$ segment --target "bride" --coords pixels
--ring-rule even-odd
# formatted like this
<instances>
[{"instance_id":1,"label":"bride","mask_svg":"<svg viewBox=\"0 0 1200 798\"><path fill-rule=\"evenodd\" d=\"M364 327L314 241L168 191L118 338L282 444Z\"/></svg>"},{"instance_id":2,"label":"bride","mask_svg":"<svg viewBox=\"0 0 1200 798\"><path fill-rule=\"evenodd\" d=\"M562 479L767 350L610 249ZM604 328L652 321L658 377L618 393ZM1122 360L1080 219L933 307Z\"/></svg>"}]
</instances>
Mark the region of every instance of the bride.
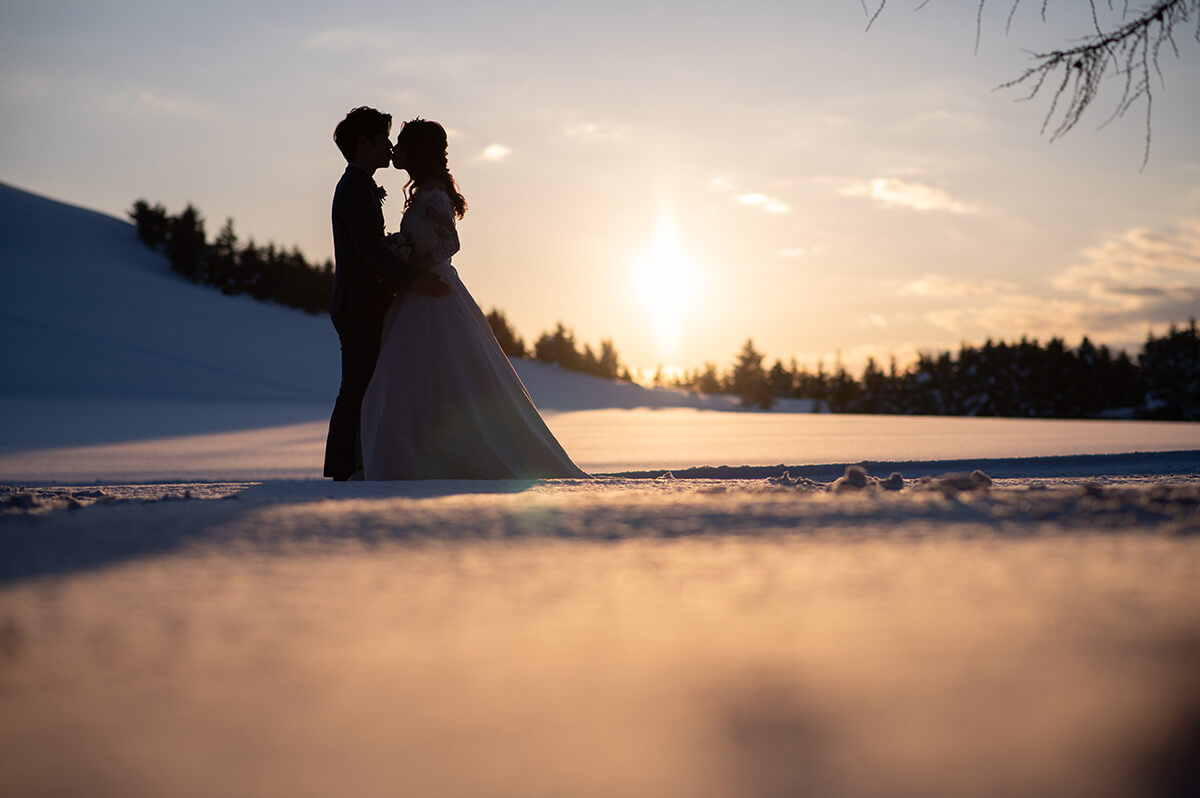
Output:
<instances>
[{"instance_id":1,"label":"bride","mask_svg":"<svg viewBox=\"0 0 1200 798\"><path fill-rule=\"evenodd\" d=\"M431 298L409 291L397 295L385 317L379 359L362 404L361 424L364 470L366 480L585 478L548 429L493 334L487 320L459 278L449 258L460 249L454 220L464 215L467 206L447 166L447 134L437 122L415 119L402 126L393 155L393 165L409 173L401 235L414 256L432 254L432 272L450 287L449 297Z\"/></svg>"}]
</instances>

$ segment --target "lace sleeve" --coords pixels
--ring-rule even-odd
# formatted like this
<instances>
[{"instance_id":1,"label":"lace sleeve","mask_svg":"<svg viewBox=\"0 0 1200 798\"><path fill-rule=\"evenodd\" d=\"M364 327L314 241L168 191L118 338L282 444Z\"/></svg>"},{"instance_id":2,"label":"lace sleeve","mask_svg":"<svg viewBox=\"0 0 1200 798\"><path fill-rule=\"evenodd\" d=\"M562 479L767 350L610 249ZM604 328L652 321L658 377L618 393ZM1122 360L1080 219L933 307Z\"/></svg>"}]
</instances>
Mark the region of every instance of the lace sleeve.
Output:
<instances>
[{"instance_id":1,"label":"lace sleeve","mask_svg":"<svg viewBox=\"0 0 1200 798\"><path fill-rule=\"evenodd\" d=\"M447 193L436 189L418 193L405 216L402 225L402 230L413 248L415 254L430 253L435 264L447 261L461 248L456 229L454 207Z\"/></svg>"}]
</instances>

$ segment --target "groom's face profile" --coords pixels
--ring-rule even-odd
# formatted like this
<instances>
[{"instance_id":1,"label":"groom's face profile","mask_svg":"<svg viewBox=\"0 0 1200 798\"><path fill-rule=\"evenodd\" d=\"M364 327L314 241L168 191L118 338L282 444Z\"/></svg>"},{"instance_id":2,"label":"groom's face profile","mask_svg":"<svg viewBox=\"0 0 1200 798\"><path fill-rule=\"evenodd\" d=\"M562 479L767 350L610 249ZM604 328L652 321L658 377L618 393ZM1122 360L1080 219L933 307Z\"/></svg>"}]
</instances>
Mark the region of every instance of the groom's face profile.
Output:
<instances>
[{"instance_id":1,"label":"groom's face profile","mask_svg":"<svg viewBox=\"0 0 1200 798\"><path fill-rule=\"evenodd\" d=\"M364 166L372 168L386 168L392 160L392 148L388 132L385 131L372 136L359 136L357 161Z\"/></svg>"}]
</instances>

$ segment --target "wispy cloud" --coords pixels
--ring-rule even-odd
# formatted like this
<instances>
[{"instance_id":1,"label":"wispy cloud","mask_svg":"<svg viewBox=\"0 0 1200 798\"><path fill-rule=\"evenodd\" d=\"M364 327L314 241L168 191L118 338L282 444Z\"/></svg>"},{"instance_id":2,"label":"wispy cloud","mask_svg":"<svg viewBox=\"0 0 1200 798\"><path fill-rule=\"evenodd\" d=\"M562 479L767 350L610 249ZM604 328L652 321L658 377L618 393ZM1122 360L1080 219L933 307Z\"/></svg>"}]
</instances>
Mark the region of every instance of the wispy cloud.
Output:
<instances>
[{"instance_id":1,"label":"wispy cloud","mask_svg":"<svg viewBox=\"0 0 1200 798\"><path fill-rule=\"evenodd\" d=\"M1083 317L1088 324L1100 328L1155 325L1186 320L1200 308L1200 218L1186 219L1167 229L1134 228L1083 251L1083 262L1072 265L1052 281L1056 288L1081 295L1089 303Z\"/></svg>"},{"instance_id":2,"label":"wispy cloud","mask_svg":"<svg viewBox=\"0 0 1200 798\"><path fill-rule=\"evenodd\" d=\"M391 94L391 100L401 107L410 108L415 108L426 104L427 100L426 96L422 91L412 88L400 88L395 90ZM393 122L395 127L397 121L394 114ZM401 118L407 115L400 114ZM446 132L450 133L449 128Z\"/></svg>"},{"instance_id":3,"label":"wispy cloud","mask_svg":"<svg viewBox=\"0 0 1200 798\"><path fill-rule=\"evenodd\" d=\"M756 207L760 207L764 212L774 214L782 214L790 212L790 207L782 201L760 193L750 193L738 195L737 200L740 204Z\"/></svg>"},{"instance_id":4,"label":"wispy cloud","mask_svg":"<svg viewBox=\"0 0 1200 798\"><path fill-rule=\"evenodd\" d=\"M136 115L197 121L210 119L220 114L220 108L215 104L178 93L167 94L147 89L129 91L97 94L92 98L98 108L108 112L121 115Z\"/></svg>"},{"instance_id":5,"label":"wispy cloud","mask_svg":"<svg viewBox=\"0 0 1200 798\"><path fill-rule=\"evenodd\" d=\"M152 113L196 119L208 118L214 115L217 109L215 105L180 95L164 95L149 91L140 91L136 97L135 104L138 109Z\"/></svg>"},{"instance_id":6,"label":"wispy cloud","mask_svg":"<svg viewBox=\"0 0 1200 798\"><path fill-rule=\"evenodd\" d=\"M51 88L50 81L43 77L34 74L10 72L0 77L0 95L22 99L39 98L49 96Z\"/></svg>"},{"instance_id":7,"label":"wispy cloud","mask_svg":"<svg viewBox=\"0 0 1200 798\"><path fill-rule=\"evenodd\" d=\"M984 124L982 115L976 113L942 107L916 112L903 122L903 126L910 129L936 127L939 131L951 126L961 129L978 129Z\"/></svg>"},{"instance_id":8,"label":"wispy cloud","mask_svg":"<svg viewBox=\"0 0 1200 798\"><path fill-rule=\"evenodd\" d=\"M827 127L834 128L845 128L857 125L857 121L850 116L832 113L820 113L814 119L819 123Z\"/></svg>"},{"instance_id":9,"label":"wispy cloud","mask_svg":"<svg viewBox=\"0 0 1200 798\"><path fill-rule=\"evenodd\" d=\"M1011 283L966 281L929 274L902 286L899 293L909 296L959 299L954 307L930 309L920 315L924 323L964 338L978 338L986 336L1010 337L1026 334L1037 337L1060 336L1075 340L1085 335L1123 347L1138 346L1148 329L1162 330L1169 323L1183 323L1200 308L1200 217L1157 229L1141 227L1125 231L1084 250L1080 262L1068 266L1048 281L1060 293L1056 296L1020 289Z\"/></svg>"},{"instance_id":10,"label":"wispy cloud","mask_svg":"<svg viewBox=\"0 0 1200 798\"><path fill-rule=\"evenodd\" d=\"M510 148L502 144L496 143L492 143L485 147L479 155L479 159L492 162L503 162L512 152Z\"/></svg>"},{"instance_id":11,"label":"wispy cloud","mask_svg":"<svg viewBox=\"0 0 1200 798\"><path fill-rule=\"evenodd\" d=\"M1200 218L1182 221L1172 230L1155 230L1143 227L1135 228L1085 250L1083 262L1070 266L1054 280L1054 286L1065 290L1082 292L1095 299L1119 303L1123 305L1136 305L1151 297L1165 295L1173 290L1200 287Z\"/></svg>"},{"instance_id":12,"label":"wispy cloud","mask_svg":"<svg viewBox=\"0 0 1200 798\"><path fill-rule=\"evenodd\" d=\"M308 38L304 43L305 48L333 52L342 52L362 50L381 50L398 47L407 40L404 34L392 30L380 28L337 28L319 31Z\"/></svg>"},{"instance_id":13,"label":"wispy cloud","mask_svg":"<svg viewBox=\"0 0 1200 798\"><path fill-rule=\"evenodd\" d=\"M883 314L870 314L859 320L862 325L871 327L880 328L888 326L888 320Z\"/></svg>"},{"instance_id":14,"label":"wispy cloud","mask_svg":"<svg viewBox=\"0 0 1200 798\"><path fill-rule=\"evenodd\" d=\"M1058 337L1077 339L1084 335L1101 333L1125 343L1125 333L1110 326L1102 328L1089 326L1085 319L1091 307L1089 303L1073 298L1053 298L1031 294L1011 294L998 297L990 304L932 310L920 315L923 321L965 339L992 337L1008 340L1027 335L1037 338Z\"/></svg>"},{"instance_id":15,"label":"wispy cloud","mask_svg":"<svg viewBox=\"0 0 1200 798\"><path fill-rule=\"evenodd\" d=\"M896 207L919 211L944 211L961 214L977 213L977 208L973 205L952 198L946 191L920 182L891 177L885 177L864 181L852 182L840 188L838 193L844 196L868 198L879 202L886 207Z\"/></svg>"},{"instance_id":16,"label":"wispy cloud","mask_svg":"<svg viewBox=\"0 0 1200 798\"><path fill-rule=\"evenodd\" d=\"M997 281L963 280L930 273L926 273L919 278L903 285L899 290L900 295L931 297L961 297L1004 293L1016 291L1017 286L1012 283Z\"/></svg>"},{"instance_id":17,"label":"wispy cloud","mask_svg":"<svg viewBox=\"0 0 1200 798\"><path fill-rule=\"evenodd\" d=\"M609 122L584 122L568 126L563 132L568 137L591 142L611 142L620 141L626 138L629 130L627 126Z\"/></svg>"},{"instance_id":18,"label":"wispy cloud","mask_svg":"<svg viewBox=\"0 0 1200 798\"><path fill-rule=\"evenodd\" d=\"M387 75L409 80L418 75L425 79L443 80L464 79L478 81L487 67L487 62L482 52L452 51L419 49L414 43L393 41L387 46L388 50L397 53L384 62L380 71Z\"/></svg>"},{"instance_id":19,"label":"wispy cloud","mask_svg":"<svg viewBox=\"0 0 1200 798\"><path fill-rule=\"evenodd\" d=\"M756 208L768 214L780 215L790 213L791 209L787 203L776 197L757 191L746 191L730 181L722 177L715 177L709 182L712 188L723 193L731 194L737 203L744 206Z\"/></svg>"},{"instance_id":20,"label":"wispy cloud","mask_svg":"<svg viewBox=\"0 0 1200 798\"><path fill-rule=\"evenodd\" d=\"M789 258L797 258L802 257L809 253L805 247L795 247L793 248L782 249L777 252L778 257Z\"/></svg>"}]
</instances>

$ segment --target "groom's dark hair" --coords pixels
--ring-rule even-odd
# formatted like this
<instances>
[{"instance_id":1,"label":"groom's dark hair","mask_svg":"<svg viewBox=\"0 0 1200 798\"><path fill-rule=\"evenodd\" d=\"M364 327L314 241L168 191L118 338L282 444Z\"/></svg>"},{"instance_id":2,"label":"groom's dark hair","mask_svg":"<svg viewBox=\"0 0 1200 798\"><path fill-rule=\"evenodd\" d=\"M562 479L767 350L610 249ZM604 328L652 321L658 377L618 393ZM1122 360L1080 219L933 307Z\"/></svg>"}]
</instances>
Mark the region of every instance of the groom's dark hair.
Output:
<instances>
[{"instance_id":1,"label":"groom's dark hair","mask_svg":"<svg viewBox=\"0 0 1200 798\"><path fill-rule=\"evenodd\" d=\"M366 106L353 108L336 127L334 133L335 142L347 161L352 161L357 153L358 140L360 136L372 137L382 133L390 136L391 115Z\"/></svg>"}]
</instances>

